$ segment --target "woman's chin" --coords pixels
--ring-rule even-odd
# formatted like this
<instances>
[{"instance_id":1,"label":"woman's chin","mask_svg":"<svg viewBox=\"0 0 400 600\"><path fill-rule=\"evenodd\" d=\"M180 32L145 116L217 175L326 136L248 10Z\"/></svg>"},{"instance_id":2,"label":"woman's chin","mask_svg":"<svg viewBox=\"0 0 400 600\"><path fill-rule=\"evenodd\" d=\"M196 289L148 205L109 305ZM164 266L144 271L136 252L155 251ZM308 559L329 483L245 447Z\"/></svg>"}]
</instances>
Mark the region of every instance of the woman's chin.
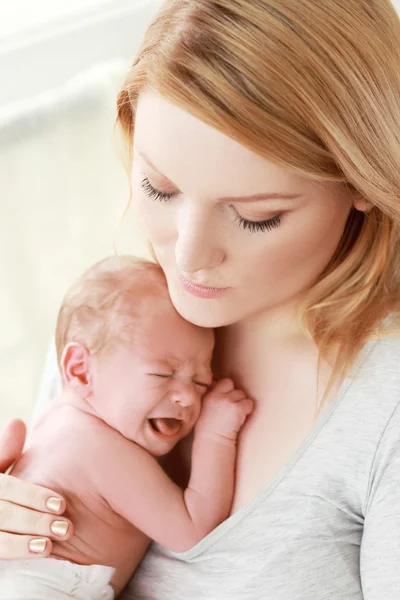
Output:
<instances>
[{"instance_id":1,"label":"woman's chin","mask_svg":"<svg viewBox=\"0 0 400 600\"><path fill-rule=\"evenodd\" d=\"M239 319L234 318L228 318L231 316L222 303L217 300L209 300L194 298L184 298L180 295L171 294L171 299L174 306L177 311L184 319L197 326L207 328L216 328L230 325Z\"/></svg>"}]
</instances>

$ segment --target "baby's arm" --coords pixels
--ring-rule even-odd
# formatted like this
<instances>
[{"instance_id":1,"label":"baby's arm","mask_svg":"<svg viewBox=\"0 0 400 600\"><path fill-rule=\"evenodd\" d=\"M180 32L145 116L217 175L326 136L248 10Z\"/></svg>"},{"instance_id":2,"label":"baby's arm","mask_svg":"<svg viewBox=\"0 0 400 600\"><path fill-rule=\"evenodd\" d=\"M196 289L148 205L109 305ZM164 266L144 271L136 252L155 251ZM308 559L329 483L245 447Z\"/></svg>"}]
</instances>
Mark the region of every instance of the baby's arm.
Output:
<instances>
[{"instance_id":1,"label":"baby's arm","mask_svg":"<svg viewBox=\"0 0 400 600\"><path fill-rule=\"evenodd\" d=\"M119 460L103 473L101 493L112 508L152 539L172 551L181 552L191 548L229 515L234 489L234 473L236 454L236 437L253 405L243 392L235 390L231 380L222 380L203 400L203 409L195 430L191 475L188 487L183 491L168 477L155 459L145 450L131 442L118 438L119 448L113 448Z\"/></svg>"},{"instance_id":2,"label":"baby's arm","mask_svg":"<svg viewBox=\"0 0 400 600\"><path fill-rule=\"evenodd\" d=\"M244 391L235 389L231 379L224 379L217 383L213 390L203 398L202 411L195 428L192 455L192 465L190 478L188 486L184 493L185 503L189 512L199 531L198 541L228 517L232 504L235 480L236 442L238 434L246 419L253 409L253 402L246 398Z\"/></svg>"}]
</instances>

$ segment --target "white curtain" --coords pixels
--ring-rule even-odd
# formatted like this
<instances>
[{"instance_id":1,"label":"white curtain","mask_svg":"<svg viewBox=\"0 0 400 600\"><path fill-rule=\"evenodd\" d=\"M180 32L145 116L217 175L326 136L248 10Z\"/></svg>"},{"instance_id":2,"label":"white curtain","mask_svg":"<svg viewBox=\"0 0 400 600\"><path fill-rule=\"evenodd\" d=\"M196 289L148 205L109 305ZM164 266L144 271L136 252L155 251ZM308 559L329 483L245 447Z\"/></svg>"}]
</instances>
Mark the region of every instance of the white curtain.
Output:
<instances>
[{"instance_id":1,"label":"white curtain","mask_svg":"<svg viewBox=\"0 0 400 600\"><path fill-rule=\"evenodd\" d=\"M27 103L0 112L0 429L12 415L30 419L38 389L43 363L52 334L59 304L69 284L91 263L113 252L115 228L128 197L128 181L117 152L118 146L114 132L116 94L126 72L127 62L113 62L92 68L69 81L63 86ZM146 246L133 219L128 216L117 239L119 251L146 255Z\"/></svg>"}]
</instances>

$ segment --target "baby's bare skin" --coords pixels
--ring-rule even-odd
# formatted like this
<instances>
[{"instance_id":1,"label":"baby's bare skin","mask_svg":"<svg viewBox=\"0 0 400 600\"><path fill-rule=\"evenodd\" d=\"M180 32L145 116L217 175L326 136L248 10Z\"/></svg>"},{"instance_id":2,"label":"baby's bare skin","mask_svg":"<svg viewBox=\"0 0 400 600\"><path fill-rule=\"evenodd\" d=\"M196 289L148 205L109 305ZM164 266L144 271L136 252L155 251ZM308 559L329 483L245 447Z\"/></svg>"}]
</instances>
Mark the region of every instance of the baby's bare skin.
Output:
<instances>
[{"instance_id":1,"label":"baby's bare skin","mask_svg":"<svg viewBox=\"0 0 400 600\"><path fill-rule=\"evenodd\" d=\"M214 343L213 330L193 326L179 315L170 302L165 282L158 273L160 285L153 279L154 267L138 270L135 262L130 280L124 260L119 285L147 291L146 302L139 319L131 316L140 303L140 295L128 296L125 304L121 303L119 319L117 309L112 315L112 322L103 314L104 325L108 322L108 343L99 350L91 350L81 341L65 341L60 361L64 385L60 396L32 429L25 452L12 471L12 475L58 492L67 502L66 516L74 526L73 534L67 541L61 536L53 546L51 557L83 565L106 565L115 569L111 584L118 595L127 583L152 539L174 552L184 551L195 545L229 515L233 497L237 436L254 404L228 378L212 384L211 361ZM183 491L165 473L157 460L169 453L179 441L187 437L194 429L190 483ZM103 277L102 262L84 281L85 286L95 285L92 291L81 297L85 310L83 319L115 301L116 280L112 279L111 296L103 297L108 279ZM79 340L84 328L82 324L73 330ZM152 287L146 288L146 278L150 277ZM74 310L80 310L72 294ZM69 336L69 324L63 324ZM88 310L87 299L93 303ZM102 282L96 287L96 277ZM72 325L77 321L71 314Z\"/></svg>"},{"instance_id":2,"label":"baby's bare skin","mask_svg":"<svg viewBox=\"0 0 400 600\"><path fill-rule=\"evenodd\" d=\"M54 543L52 557L83 565L98 564L113 566L116 570L111 583L117 595L122 591L143 556L151 538L172 550L182 551L191 547L228 516L233 494L236 447L236 436L252 407L251 402L227 380L223 380L204 399L203 412L195 428L192 474L188 487L184 492L169 479L152 455L89 412L71 395L65 392L36 424L31 433L26 450L12 472L14 476L56 490L66 498L68 509L65 516L74 523L74 532L69 541Z\"/></svg>"},{"instance_id":3,"label":"baby's bare skin","mask_svg":"<svg viewBox=\"0 0 400 600\"><path fill-rule=\"evenodd\" d=\"M143 556L150 541L148 537L112 509L105 498L107 491L106 474L111 464L121 482L121 494L127 475L138 485L141 485L135 473L127 474L118 452L121 445L126 446L128 451L134 455L136 446L102 421L93 416L60 401L52 407L33 429L24 455L13 470L11 474L25 480L57 490L65 497L68 509L65 515L74 525L74 532L69 541L59 543L53 542L52 557L67 560L81 565L102 564L117 568L112 583L117 595L121 591Z\"/></svg>"}]
</instances>

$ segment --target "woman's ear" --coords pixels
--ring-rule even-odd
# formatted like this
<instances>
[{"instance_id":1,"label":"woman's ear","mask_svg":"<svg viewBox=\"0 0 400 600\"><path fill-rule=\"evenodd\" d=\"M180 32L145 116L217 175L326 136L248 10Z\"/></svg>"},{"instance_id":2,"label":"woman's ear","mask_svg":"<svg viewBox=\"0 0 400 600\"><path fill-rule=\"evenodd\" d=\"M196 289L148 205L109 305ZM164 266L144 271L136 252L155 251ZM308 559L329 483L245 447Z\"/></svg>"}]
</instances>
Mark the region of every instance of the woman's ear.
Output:
<instances>
[{"instance_id":1,"label":"woman's ear","mask_svg":"<svg viewBox=\"0 0 400 600\"><path fill-rule=\"evenodd\" d=\"M92 381L90 353L82 344L75 342L71 342L66 345L62 354L61 361L61 368L63 377L65 384L71 388L74 392L84 399L89 397L92 393Z\"/></svg>"},{"instance_id":2,"label":"woman's ear","mask_svg":"<svg viewBox=\"0 0 400 600\"><path fill-rule=\"evenodd\" d=\"M372 210L373 206L371 202L360 195L357 195L354 200L353 205L355 209L361 212L368 213Z\"/></svg>"}]
</instances>

